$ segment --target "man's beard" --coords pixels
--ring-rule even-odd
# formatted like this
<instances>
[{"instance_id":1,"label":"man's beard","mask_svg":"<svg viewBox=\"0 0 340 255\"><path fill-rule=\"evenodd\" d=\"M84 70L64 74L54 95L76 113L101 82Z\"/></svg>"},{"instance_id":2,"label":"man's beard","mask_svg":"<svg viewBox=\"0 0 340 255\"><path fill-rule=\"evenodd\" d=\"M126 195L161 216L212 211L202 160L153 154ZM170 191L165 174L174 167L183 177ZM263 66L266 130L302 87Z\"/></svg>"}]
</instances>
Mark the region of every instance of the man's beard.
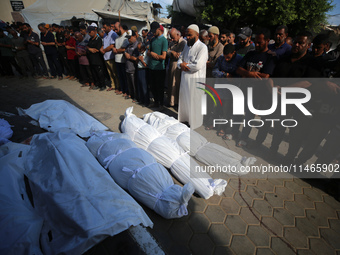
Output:
<instances>
[{"instance_id":1,"label":"man's beard","mask_svg":"<svg viewBox=\"0 0 340 255\"><path fill-rule=\"evenodd\" d=\"M190 47L194 45L196 41L196 37L194 37L190 39L187 39L187 45Z\"/></svg>"},{"instance_id":2,"label":"man's beard","mask_svg":"<svg viewBox=\"0 0 340 255\"><path fill-rule=\"evenodd\" d=\"M248 44L249 40L249 39L246 41L244 41L240 43L242 47L243 46L244 47Z\"/></svg>"},{"instance_id":3,"label":"man's beard","mask_svg":"<svg viewBox=\"0 0 340 255\"><path fill-rule=\"evenodd\" d=\"M217 40L215 38L214 40L209 42L210 47L211 46L214 46L215 45Z\"/></svg>"}]
</instances>

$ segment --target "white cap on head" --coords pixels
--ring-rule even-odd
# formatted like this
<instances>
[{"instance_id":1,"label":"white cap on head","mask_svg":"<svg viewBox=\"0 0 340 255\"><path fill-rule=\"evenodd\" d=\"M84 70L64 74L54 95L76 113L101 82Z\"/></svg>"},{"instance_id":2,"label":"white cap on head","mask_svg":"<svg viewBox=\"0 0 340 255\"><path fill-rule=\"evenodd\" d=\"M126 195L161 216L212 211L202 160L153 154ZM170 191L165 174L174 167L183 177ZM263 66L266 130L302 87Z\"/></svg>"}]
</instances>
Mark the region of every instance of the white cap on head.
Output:
<instances>
[{"instance_id":1,"label":"white cap on head","mask_svg":"<svg viewBox=\"0 0 340 255\"><path fill-rule=\"evenodd\" d=\"M93 22L90 26L97 27L98 27L96 23Z\"/></svg>"},{"instance_id":2,"label":"white cap on head","mask_svg":"<svg viewBox=\"0 0 340 255\"><path fill-rule=\"evenodd\" d=\"M199 27L195 24L192 24L186 28L189 29L196 31L198 34L199 32Z\"/></svg>"}]
</instances>

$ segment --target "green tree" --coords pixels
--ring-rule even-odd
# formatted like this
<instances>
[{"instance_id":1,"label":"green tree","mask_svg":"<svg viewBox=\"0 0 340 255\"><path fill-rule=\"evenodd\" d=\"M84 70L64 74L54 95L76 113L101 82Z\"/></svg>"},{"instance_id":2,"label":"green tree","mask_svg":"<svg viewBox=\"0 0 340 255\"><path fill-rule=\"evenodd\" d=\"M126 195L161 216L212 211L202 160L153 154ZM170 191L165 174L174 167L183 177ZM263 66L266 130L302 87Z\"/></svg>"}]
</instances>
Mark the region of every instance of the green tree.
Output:
<instances>
[{"instance_id":1,"label":"green tree","mask_svg":"<svg viewBox=\"0 0 340 255\"><path fill-rule=\"evenodd\" d=\"M296 31L302 30L304 29L315 30L320 23L325 23L326 19L326 13L334 7L331 0L255 0L229 0L225 1L221 0L204 0L206 6L201 11L198 16L202 21L215 25L228 28L233 30L238 27L248 26L257 27L267 27L269 28L284 24Z\"/></svg>"}]
</instances>

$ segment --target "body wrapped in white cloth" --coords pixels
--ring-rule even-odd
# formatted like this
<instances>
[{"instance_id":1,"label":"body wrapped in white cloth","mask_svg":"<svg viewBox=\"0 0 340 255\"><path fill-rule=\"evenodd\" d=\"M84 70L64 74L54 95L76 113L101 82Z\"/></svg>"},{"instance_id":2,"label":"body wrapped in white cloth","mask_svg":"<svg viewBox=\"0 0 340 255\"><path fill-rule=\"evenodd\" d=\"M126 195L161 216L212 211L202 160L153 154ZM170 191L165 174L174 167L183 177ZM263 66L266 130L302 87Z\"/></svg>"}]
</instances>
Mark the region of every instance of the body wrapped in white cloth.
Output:
<instances>
[{"instance_id":1,"label":"body wrapped in white cloth","mask_svg":"<svg viewBox=\"0 0 340 255\"><path fill-rule=\"evenodd\" d=\"M208 173L194 170L200 168L196 161L189 156L175 141L161 134L153 127L135 116L132 112L133 108L131 107L126 110L124 121L121 126L123 132L129 135L132 141L134 141L138 147L142 148L151 153L159 163L170 169L172 174L180 181L184 184L191 182L194 186L197 193L203 198L207 199L215 194L220 195L222 194L227 184L226 180L220 179L213 180Z\"/></svg>"},{"instance_id":2,"label":"body wrapped in white cloth","mask_svg":"<svg viewBox=\"0 0 340 255\"><path fill-rule=\"evenodd\" d=\"M194 191L193 185L190 182L183 187L175 185L169 173L162 165L158 163L150 153L138 147L132 142L127 134L122 134L105 131L93 133L91 137L87 142L87 146L91 152L108 171L117 184L129 191L132 196L139 201L152 209L166 219L179 218L188 214L187 205Z\"/></svg>"}]
</instances>

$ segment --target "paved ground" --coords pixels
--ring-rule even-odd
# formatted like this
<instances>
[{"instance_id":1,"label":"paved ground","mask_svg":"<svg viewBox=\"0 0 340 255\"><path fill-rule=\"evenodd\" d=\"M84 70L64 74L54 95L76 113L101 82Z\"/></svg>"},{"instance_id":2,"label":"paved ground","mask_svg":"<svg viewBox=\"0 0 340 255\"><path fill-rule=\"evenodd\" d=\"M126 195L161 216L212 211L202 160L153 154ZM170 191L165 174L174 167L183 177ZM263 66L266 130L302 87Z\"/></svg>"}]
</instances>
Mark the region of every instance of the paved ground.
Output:
<instances>
[{"instance_id":1,"label":"paved ground","mask_svg":"<svg viewBox=\"0 0 340 255\"><path fill-rule=\"evenodd\" d=\"M328 183L323 180L303 180L293 176L285 176L285 178L268 178L264 176L247 175L241 178L224 174L216 174L212 177L224 178L229 181L223 196L213 196L208 201L193 195L188 207L189 215L180 219L172 220L165 220L149 209L144 207L147 213L154 223L154 228L149 230L167 254L317 254L340 254L340 203L324 191ZM106 125L113 131L119 131L119 125L127 107L134 105L134 113L140 117L151 110L147 108L143 108L110 92L91 91L86 88L81 88L77 82L65 80L61 81L56 80L10 79L0 78L0 111L16 113L15 107L28 108L31 104L36 103L49 99L64 99L90 114ZM235 147L235 141L225 142L212 131L206 131L201 127L197 131L206 137L210 142L214 142L237 152L243 156L254 156L258 159L255 165L275 163L267 158L268 151L267 147L270 141L270 134L263 146L256 150L246 150ZM14 131L13 141L20 142L33 133L43 132L38 128L29 124L16 124L16 116L11 116L10 120ZM97 254L106 252L110 254L107 247L115 247L108 238L106 242ZM280 147L280 153L284 154L287 149L287 142ZM135 254L141 252L131 251L117 252L121 254ZM177 115L174 111L166 110L167 114ZM253 130L250 137L253 138L257 131ZM315 162L314 158L309 162Z\"/></svg>"}]
</instances>

